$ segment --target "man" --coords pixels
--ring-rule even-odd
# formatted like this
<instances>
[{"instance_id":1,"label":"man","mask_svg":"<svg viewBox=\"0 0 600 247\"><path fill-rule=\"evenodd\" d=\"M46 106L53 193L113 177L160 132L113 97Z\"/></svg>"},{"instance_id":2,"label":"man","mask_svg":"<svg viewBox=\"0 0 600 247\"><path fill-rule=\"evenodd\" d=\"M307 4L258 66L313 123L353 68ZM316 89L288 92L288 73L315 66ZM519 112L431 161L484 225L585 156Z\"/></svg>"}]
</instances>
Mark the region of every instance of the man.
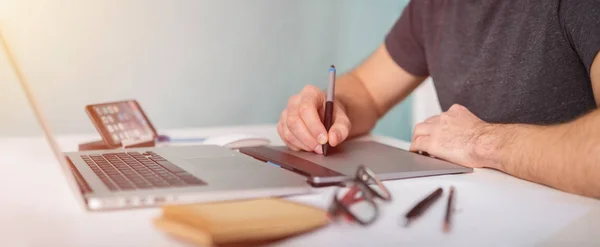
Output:
<instances>
[{"instance_id":1,"label":"man","mask_svg":"<svg viewBox=\"0 0 600 247\"><path fill-rule=\"evenodd\" d=\"M600 110L596 110L600 95L600 15L600 0L549 0L545 1L523 0L413 0L408 5L379 48L359 66L338 79L333 125L328 134L321 121L325 96L323 91L313 86L308 86L291 98L278 123L278 132L290 149L322 153L320 144L327 143L335 147L348 138L369 132L384 114L413 91L425 78L432 76L443 112L415 126L410 150L425 152L432 156L469 167L496 169L520 178L588 197L600 198Z\"/></svg>"}]
</instances>

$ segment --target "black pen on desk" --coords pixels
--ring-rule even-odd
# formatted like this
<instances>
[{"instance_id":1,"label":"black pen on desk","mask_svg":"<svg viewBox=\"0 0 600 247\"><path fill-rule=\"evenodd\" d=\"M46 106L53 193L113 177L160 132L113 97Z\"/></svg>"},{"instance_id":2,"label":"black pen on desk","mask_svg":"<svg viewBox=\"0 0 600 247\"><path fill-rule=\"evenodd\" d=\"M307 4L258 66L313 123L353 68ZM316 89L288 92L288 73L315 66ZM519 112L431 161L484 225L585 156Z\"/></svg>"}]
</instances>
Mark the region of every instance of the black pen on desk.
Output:
<instances>
[{"instance_id":1,"label":"black pen on desk","mask_svg":"<svg viewBox=\"0 0 600 247\"><path fill-rule=\"evenodd\" d=\"M443 225L443 230L444 232L448 232L450 231L451 223L451 218L454 211L453 205L454 203L454 190L455 192L454 186L451 186L450 189L449 195L446 208L446 212Z\"/></svg>"},{"instance_id":2,"label":"black pen on desk","mask_svg":"<svg viewBox=\"0 0 600 247\"><path fill-rule=\"evenodd\" d=\"M419 217L438 199L439 199L442 194L443 190L442 188L438 188L433 192L417 204L405 215L406 221L405 227L406 227L414 220Z\"/></svg>"},{"instance_id":3,"label":"black pen on desk","mask_svg":"<svg viewBox=\"0 0 600 247\"><path fill-rule=\"evenodd\" d=\"M335 66L331 65L329 69L329 81L327 93L326 98L324 118L324 124L328 135L329 135L329 131L332 125L333 119L333 113L335 88L336 72ZM323 156L324 155L326 156L330 148L329 141L322 145Z\"/></svg>"}]
</instances>

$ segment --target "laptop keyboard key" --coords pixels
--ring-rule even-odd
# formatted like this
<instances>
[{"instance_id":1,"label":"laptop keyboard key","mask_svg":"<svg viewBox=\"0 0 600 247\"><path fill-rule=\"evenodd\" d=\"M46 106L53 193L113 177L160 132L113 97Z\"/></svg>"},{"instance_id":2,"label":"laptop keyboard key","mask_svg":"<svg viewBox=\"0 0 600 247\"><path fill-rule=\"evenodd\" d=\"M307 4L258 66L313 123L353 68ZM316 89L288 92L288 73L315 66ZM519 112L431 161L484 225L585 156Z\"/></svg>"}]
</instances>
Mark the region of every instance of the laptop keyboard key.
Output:
<instances>
[{"instance_id":1,"label":"laptop keyboard key","mask_svg":"<svg viewBox=\"0 0 600 247\"><path fill-rule=\"evenodd\" d=\"M188 173L189 174L183 174L180 178L187 183L193 185L201 185L205 184L204 182L198 179L194 176Z\"/></svg>"},{"instance_id":2,"label":"laptop keyboard key","mask_svg":"<svg viewBox=\"0 0 600 247\"><path fill-rule=\"evenodd\" d=\"M165 160L154 160L156 163L168 170L174 173L177 173L184 172L184 170L170 162Z\"/></svg>"},{"instance_id":3,"label":"laptop keyboard key","mask_svg":"<svg viewBox=\"0 0 600 247\"><path fill-rule=\"evenodd\" d=\"M119 153L107 153L100 155L81 155L82 159L106 186L112 191L143 189L194 186L207 184L154 152L147 152L143 154L137 152Z\"/></svg>"}]
</instances>

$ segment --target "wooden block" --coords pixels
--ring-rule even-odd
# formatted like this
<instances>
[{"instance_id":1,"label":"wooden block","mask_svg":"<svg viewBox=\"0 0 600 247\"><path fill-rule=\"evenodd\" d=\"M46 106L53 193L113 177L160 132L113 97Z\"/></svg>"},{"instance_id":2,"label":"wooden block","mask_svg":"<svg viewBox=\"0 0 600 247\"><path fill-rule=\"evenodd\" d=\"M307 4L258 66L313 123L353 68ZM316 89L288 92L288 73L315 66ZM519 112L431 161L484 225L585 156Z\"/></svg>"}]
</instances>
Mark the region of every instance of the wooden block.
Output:
<instances>
[{"instance_id":1,"label":"wooden block","mask_svg":"<svg viewBox=\"0 0 600 247\"><path fill-rule=\"evenodd\" d=\"M203 231L195 228L191 226L167 219L163 217L158 218L154 219L153 223L155 227L171 235L175 236L179 239L190 242L196 245L201 246L213 246L214 244L212 240L210 235Z\"/></svg>"},{"instance_id":2,"label":"wooden block","mask_svg":"<svg viewBox=\"0 0 600 247\"><path fill-rule=\"evenodd\" d=\"M329 221L325 210L307 205L276 198L264 198L263 199L232 201L215 203L180 205L169 205L163 207L163 215L154 221L154 225L164 231L199 245L207 246L240 243L245 243L277 240L308 232L327 225Z\"/></svg>"}]
</instances>

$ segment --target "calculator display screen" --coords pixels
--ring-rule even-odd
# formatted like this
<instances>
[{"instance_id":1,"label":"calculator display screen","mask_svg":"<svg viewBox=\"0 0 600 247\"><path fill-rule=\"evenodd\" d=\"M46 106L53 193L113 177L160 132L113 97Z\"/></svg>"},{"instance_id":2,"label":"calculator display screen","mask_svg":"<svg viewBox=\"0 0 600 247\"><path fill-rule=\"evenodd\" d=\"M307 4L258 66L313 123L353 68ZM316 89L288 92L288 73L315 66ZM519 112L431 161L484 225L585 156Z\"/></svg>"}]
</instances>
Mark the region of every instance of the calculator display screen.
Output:
<instances>
[{"instance_id":1,"label":"calculator display screen","mask_svg":"<svg viewBox=\"0 0 600 247\"><path fill-rule=\"evenodd\" d=\"M91 105L87 106L86 109L96 127L101 134L105 142L110 143L111 146L120 146L123 140L137 141L151 137L156 139L156 134L155 130L139 105L135 100L123 101Z\"/></svg>"}]
</instances>

